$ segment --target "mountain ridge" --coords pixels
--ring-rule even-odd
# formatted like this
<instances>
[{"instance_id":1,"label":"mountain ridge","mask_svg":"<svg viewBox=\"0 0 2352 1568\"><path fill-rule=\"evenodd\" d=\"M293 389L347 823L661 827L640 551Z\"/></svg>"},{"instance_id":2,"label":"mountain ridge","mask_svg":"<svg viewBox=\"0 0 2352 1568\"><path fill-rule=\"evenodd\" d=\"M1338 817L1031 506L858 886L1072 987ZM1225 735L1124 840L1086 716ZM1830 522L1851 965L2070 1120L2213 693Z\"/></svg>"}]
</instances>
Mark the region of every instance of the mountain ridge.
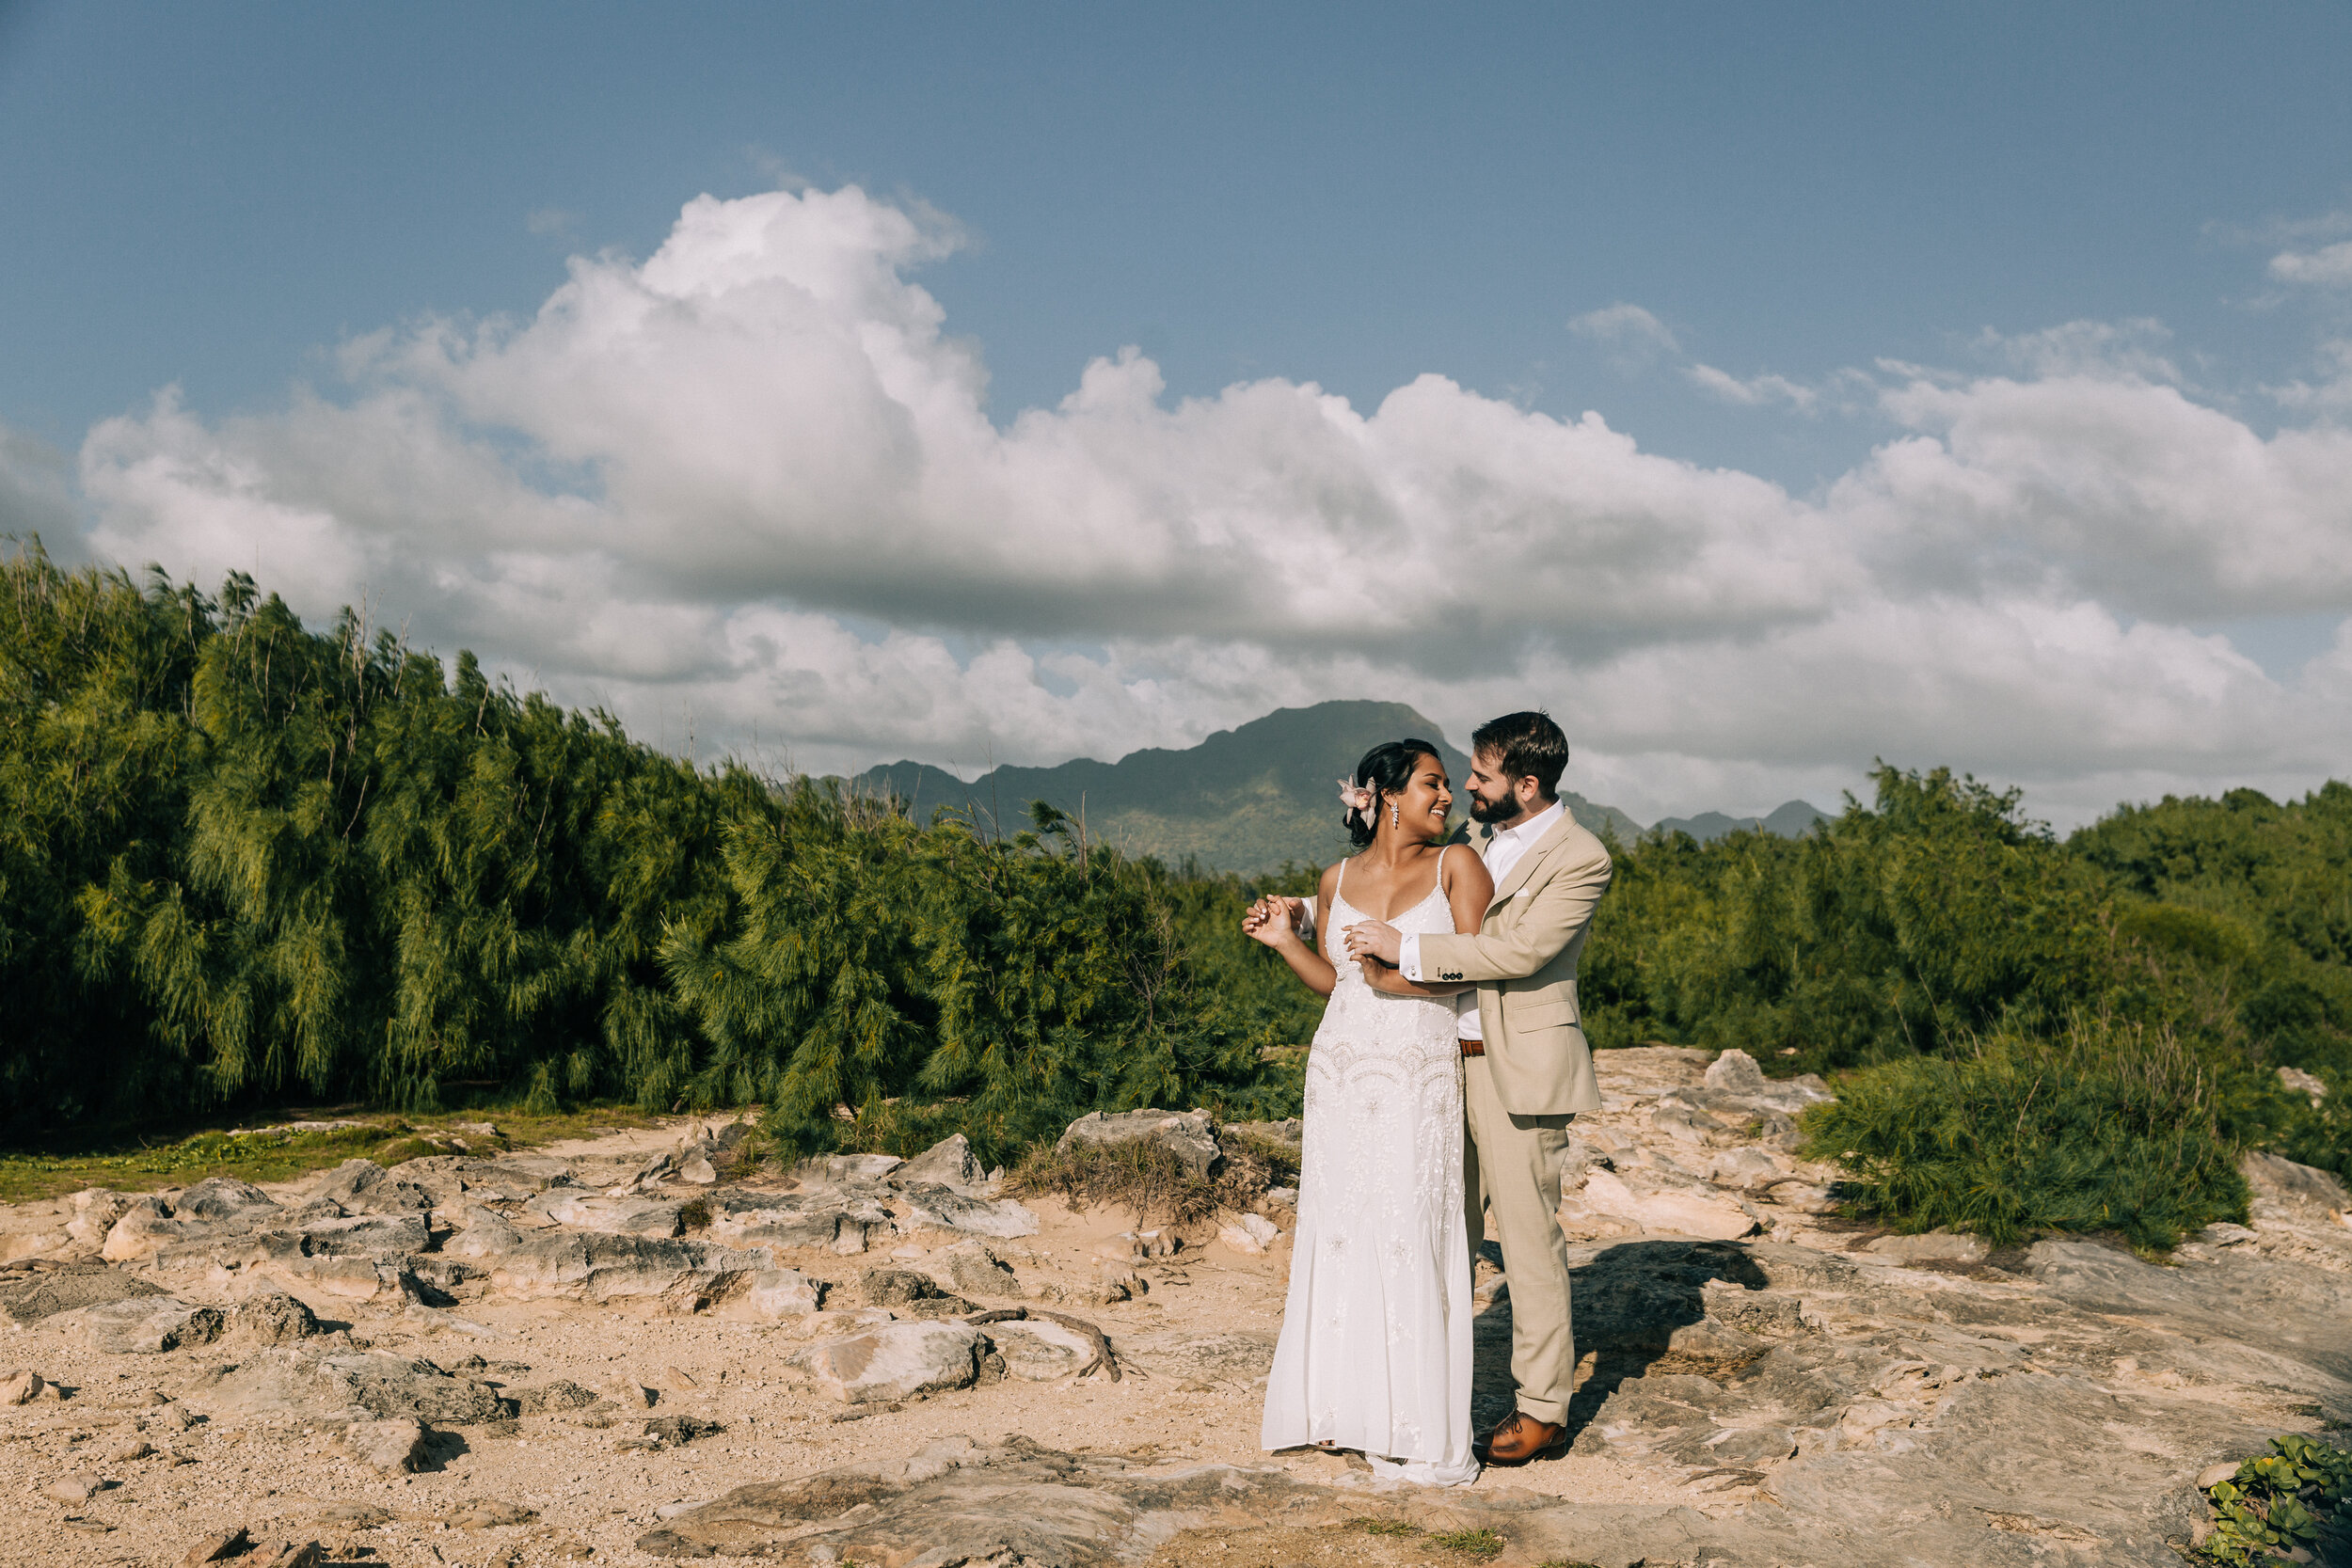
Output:
<instances>
[{"instance_id":1,"label":"mountain ridge","mask_svg":"<svg viewBox=\"0 0 2352 1568\"><path fill-rule=\"evenodd\" d=\"M938 804L1014 829L1025 821L1029 801L1040 799L1086 822L1089 836L1174 863L1190 858L1217 870L1253 874L1277 869L1284 863L1323 864L1349 849L1337 799L1338 780L1375 743L1410 736L1432 741L1460 793L1469 760L1436 723L1406 704L1339 699L1305 707L1279 709L1184 749L1146 748L1109 763L1084 757L1050 768L999 767L967 783L936 767L907 760L870 768L848 781L852 788L904 800L919 814ZM1580 823L1625 840L1639 834L1641 826L1624 813L1564 789L1561 796Z\"/></svg>"},{"instance_id":2,"label":"mountain ridge","mask_svg":"<svg viewBox=\"0 0 2352 1568\"><path fill-rule=\"evenodd\" d=\"M1470 761L1437 724L1407 704L1338 699L1304 707L1281 708L1182 749L1144 748L1109 762L1081 757L1047 768L1005 765L966 782L937 767L910 760L877 766L845 782L855 791L904 800L919 816L940 806L1012 832L1026 824L1030 801L1042 800L1084 824L1089 838L1175 864L1191 859L1215 870L1257 875L1286 864L1323 865L1349 852L1336 797L1339 781L1374 744L1410 736L1435 744L1460 798ZM1648 832L1686 832L1705 842L1751 828L1795 837L1827 815L1794 800L1763 817L1734 817L1712 812L1662 821ZM1628 844L1646 831L1625 812L1564 788L1560 796L1577 821L1596 832Z\"/></svg>"}]
</instances>

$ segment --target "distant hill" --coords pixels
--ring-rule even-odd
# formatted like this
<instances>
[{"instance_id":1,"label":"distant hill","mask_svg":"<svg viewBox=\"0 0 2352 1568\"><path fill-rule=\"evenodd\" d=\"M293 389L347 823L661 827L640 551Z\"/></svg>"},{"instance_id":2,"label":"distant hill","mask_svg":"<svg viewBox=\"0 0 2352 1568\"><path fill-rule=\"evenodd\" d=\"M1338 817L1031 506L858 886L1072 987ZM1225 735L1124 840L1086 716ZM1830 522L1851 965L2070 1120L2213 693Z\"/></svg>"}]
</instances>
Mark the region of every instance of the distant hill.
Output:
<instances>
[{"instance_id":1,"label":"distant hill","mask_svg":"<svg viewBox=\"0 0 2352 1568\"><path fill-rule=\"evenodd\" d=\"M1375 743L1406 736L1435 742L1460 794L1469 762L1434 723L1405 704L1335 700L1308 707L1281 709L1184 750L1146 749L1109 763L1084 758L1046 768L1003 767L967 784L942 769L910 761L877 767L850 781L856 789L908 800L919 816L941 805L1001 821L1008 832L1025 826L1029 801L1042 800L1073 816L1083 815L1089 836L1174 863L1189 856L1213 868L1252 875L1285 863L1326 864L1348 849L1337 799L1337 783ZM1629 841L1641 829L1625 814L1564 792L1564 799L1580 823Z\"/></svg>"},{"instance_id":2,"label":"distant hill","mask_svg":"<svg viewBox=\"0 0 2352 1568\"><path fill-rule=\"evenodd\" d=\"M1819 822L1830 819L1831 816L1801 800L1790 800L1764 817L1735 818L1711 811L1690 817L1661 819L1650 831L1661 835L1679 831L1688 833L1705 844L1740 831L1762 830L1784 837L1799 837Z\"/></svg>"}]
</instances>

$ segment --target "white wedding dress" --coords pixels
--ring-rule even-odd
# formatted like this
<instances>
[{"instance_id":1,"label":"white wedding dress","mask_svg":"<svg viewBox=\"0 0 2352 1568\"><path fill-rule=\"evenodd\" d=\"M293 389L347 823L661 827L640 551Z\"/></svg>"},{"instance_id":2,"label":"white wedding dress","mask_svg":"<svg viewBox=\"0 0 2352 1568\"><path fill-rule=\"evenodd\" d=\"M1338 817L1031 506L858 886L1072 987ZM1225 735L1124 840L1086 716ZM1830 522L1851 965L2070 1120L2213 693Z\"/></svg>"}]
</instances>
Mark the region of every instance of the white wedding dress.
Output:
<instances>
[{"instance_id":1,"label":"white wedding dress","mask_svg":"<svg viewBox=\"0 0 2352 1568\"><path fill-rule=\"evenodd\" d=\"M1464 1211L1462 1067L1452 1002L1375 992L1353 964L1343 961L1307 1063L1299 1206L1285 1311L1268 1384L1261 1442L1267 1450L1316 1443L1362 1450L1378 1476L1422 1484L1459 1484L1475 1479L1479 1467L1470 1455L1471 1276ZM1438 886L1391 925L1401 933L1453 931L1440 856ZM1327 927L1334 944L1345 927L1372 917L1345 903L1343 864Z\"/></svg>"}]
</instances>

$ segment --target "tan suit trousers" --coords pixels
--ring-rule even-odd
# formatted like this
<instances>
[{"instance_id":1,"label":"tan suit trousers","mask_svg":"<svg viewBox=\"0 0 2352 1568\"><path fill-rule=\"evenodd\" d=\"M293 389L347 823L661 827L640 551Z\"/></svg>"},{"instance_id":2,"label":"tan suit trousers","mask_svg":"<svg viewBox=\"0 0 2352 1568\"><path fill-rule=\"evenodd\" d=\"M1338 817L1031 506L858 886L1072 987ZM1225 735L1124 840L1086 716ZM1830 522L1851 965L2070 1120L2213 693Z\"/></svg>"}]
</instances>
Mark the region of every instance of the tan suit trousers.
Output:
<instances>
[{"instance_id":1,"label":"tan suit trousers","mask_svg":"<svg viewBox=\"0 0 2352 1568\"><path fill-rule=\"evenodd\" d=\"M1465 1189L1468 1233L1473 1256L1486 1233L1486 1213L1491 1209L1501 1241L1512 1318L1512 1370L1518 1409L1546 1423L1565 1423L1576 1359L1571 1322L1569 1259L1556 1213L1561 1201L1561 1172L1572 1115L1514 1116L1504 1110L1496 1093L1486 1057L1477 1055L1463 1060L1469 1137L1465 1142Z\"/></svg>"}]
</instances>

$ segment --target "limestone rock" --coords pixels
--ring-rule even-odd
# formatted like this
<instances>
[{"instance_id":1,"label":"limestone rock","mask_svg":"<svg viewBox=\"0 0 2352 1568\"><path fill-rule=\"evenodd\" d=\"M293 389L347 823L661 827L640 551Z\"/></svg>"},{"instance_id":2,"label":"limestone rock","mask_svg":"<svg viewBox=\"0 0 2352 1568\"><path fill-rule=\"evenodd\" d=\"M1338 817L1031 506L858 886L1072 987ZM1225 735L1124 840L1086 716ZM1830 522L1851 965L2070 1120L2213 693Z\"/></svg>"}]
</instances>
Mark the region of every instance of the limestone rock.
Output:
<instances>
[{"instance_id":1,"label":"limestone rock","mask_svg":"<svg viewBox=\"0 0 2352 1568\"><path fill-rule=\"evenodd\" d=\"M1709 1180L1719 1185L1743 1190L1753 1190L1769 1184L1785 1174L1783 1165L1763 1150L1750 1145L1719 1151L1708 1160L1707 1174Z\"/></svg>"},{"instance_id":2,"label":"limestone rock","mask_svg":"<svg viewBox=\"0 0 2352 1568\"><path fill-rule=\"evenodd\" d=\"M720 1195L713 1197L714 1212L708 1230L711 1240L740 1247L768 1246L825 1249L844 1256L866 1252L873 1242L889 1234L895 1229L888 1211L873 1197L829 1188L803 1195Z\"/></svg>"},{"instance_id":3,"label":"limestone rock","mask_svg":"<svg viewBox=\"0 0 2352 1568\"><path fill-rule=\"evenodd\" d=\"M539 1517L537 1511L511 1501L485 1499L463 1504L446 1515L445 1522L454 1528L474 1530L532 1523Z\"/></svg>"},{"instance_id":4,"label":"limestone rock","mask_svg":"<svg viewBox=\"0 0 2352 1568\"><path fill-rule=\"evenodd\" d=\"M269 1348L190 1396L216 1414L248 1417L292 1415L335 1424L405 1417L427 1423L464 1424L505 1418L510 1407L494 1387L473 1378L453 1376L431 1362L381 1352L336 1354L303 1346Z\"/></svg>"},{"instance_id":5,"label":"limestone rock","mask_svg":"<svg viewBox=\"0 0 2352 1568\"><path fill-rule=\"evenodd\" d=\"M40 1374L28 1370L22 1370L0 1378L0 1406L15 1406L29 1403L40 1396L46 1385Z\"/></svg>"},{"instance_id":6,"label":"limestone rock","mask_svg":"<svg viewBox=\"0 0 2352 1568\"><path fill-rule=\"evenodd\" d=\"M905 1163L900 1157L882 1154L838 1154L815 1157L798 1162L793 1173L803 1180L824 1184L836 1184L844 1181L879 1180L889 1175Z\"/></svg>"},{"instance_id":7,"label":"limestone rock","mask_svg":"<svg viewBox=\"0 0 2352 1568\"><path fill-rule=\"evenodd\" d=\"M151 1256L161 1240L178 1237L171 1208L159 1197L149 1196L134 1199L125 1206L110 1228L102 1246L101 1257L110 1262L135 1261Z\"/></svg>"},{"instance_id":8,"label":"limestone rock","mask_svg":"<svg viewBox=\"0 0 2352 1568\"><path fill-rule=\"evenodd\" d=\"M998 1254L980 1242L966 1240L930 1256L930 1266L942 1284L959 1292L984 1297L1017 1297L1022 1293L1020 1283L1011 1267Z\"/></svg>"},{"instance_id":9,"label":"limestone rock","mask_svg":"<svg viewBox=\"0 0 2352 1568\"><path fill-rule=\"evenodd\" d=\"M1980 1237L1938 1229L1919 1234L1881 1236L1868 1243L1866 1251L1907 1264L1932 1261L1979 1263L1990 1254L1990 1244Z\"/></svg>"},{"instance_id":10,"label":"limestone rock","mask_svg":"<svg viewBox=\"0 0 2352 1568\"><path fill-rule=\"evenodd\" d=\"M181 1568L199 1568L203 1565L231 1558L244 1551L250 1543L247 1529L242 1526L207 1536L189 1548L180 1560Z\"/></svg>"},{"instance_id":11,"label":"limestone rock","mask_svg":"<svg viewBox=\"0 0 2352 1568\"><path fill-rule=\"evenodd\" d=\"M1767 1091L1768 1082L1759 1066L1748 1053L1737 1048L1723 1052L1707 1069L1704 1080L1706 1088L1716 1093L1755 1097Z\"/></svg>"},{"instance_id":12,"label":"limestone rock","mask_svg":"<svg viewBox=\"0 0 2352 1568\"><path fill-rule=\"evenodd\" d=\"M1271 1370L1276 1335L1239 1330L1221 1333L1162 1333L1131 1339L1121 1337L1117 1348L1120 1359L1176 1384L1187 1380L1204 1384L1250 1387L1262 1382Z\"/></svg>"},{"instance_id":13,"label":"limestone rock","mask_svg":"<svg viewBox=\"0 0 2352 1568\"><path fill-rule=\"evenodd\" d=\"M100 1262L36 1259L0 1271L0 1315L22 1325L37 1323L64 1312L136 1297L160 1297L165 1293L160 1288L135 1275Z\"/></svg>"},{"instance_id":14,"label":"limestone rock","mask_svg":"<svg viewBox=\"0 0 2352 1568\"><path fill-rule=\"evenodd\" d=\"M750 1272L740 1289L726 1300L731 1315L770 1323L806 1316L820 1309L825 1286L796 1270L772 1269Z\"/></svg>"},{"instance_id":15,"label":"limestone rock","mask_svg":"<svg viewBox=\"0 0 2352 1568\"><path fill-rule=\"evenodd\" d=\"M357 1459L387 1473L405 1473L422 1468L429 1458L429 1430L420 1421L409 1417L353 1422L343 1430L342 1444Z\"/></svg>"},{"instance_id":16,"label":"limestone rock","mask_svg":"<svg viewBox=\"0 0 2352 1568\"><path fill-rule=\"evenodd\" d=\"M113 1226L135 1201L131 1196L101 1188L92 1188L72 1194L73 1217L66 1226L67 1235L77 1246L92 1250L101 1248Z\"/></svg>"},{"instance_id":17,"label":"limestone rock","mask_svg":"<svg viewBox=\"0 0 2352 1568\"><path fill-rule=\"evenodd\" d=\"M2312 1204L2341 1211L2352 1205L2343 1181L2331 1173L2263 1152L2249 1152L2241 1158L2241 1172L2256 1195L2283 1202Z\"/></svg>"},{"instance_id":18,"label":"limestone rock","mask_svg":"<svg viewBox=\"0 0 2352 1568\"><path fill-rule=\"evenodd\" d=\"M958 1132L935 1145L890 1173L893 1184L906 1186L935 1184L961 1191L980 1184L984 1176L966 1137Z\"/></svg>"},{"instance_id":19,"label":"limestone rock","mask_svg":"<svg viewBox=\"0 0 2352 1568\"><path fill-rule=\"evenodd\" d=\"M1287 1146L1294 1153L1300 1148L1303 1137L1303 1124L1300 1118L1293 1117L1273 1121L1256 1121L1227 1124L1226 1132L1264 1142Z\"/></svg>"},{"instance_id":20,"label":"limestone rock","mask_svg":"<svg viewBox=\"0 0 2352 1568\"><path fill-rule=\"evenodd\" d=\"M681 1204L559 1190L547 1195L533 1206L556 1224L589 1230L660 1239L675 1238L682 1231Z\"/></svg>"},{"instance_id":21,"label":"limestone rock","mask_svg":"<svg viewBox=\"0 0 2352 1568\"><path fill-rule=\"evenodd\" d=\"M1734 1240L1755 1233L1761 1226L1732 1198L1696 1188L1665 1188L1637 1192L1614 1172L1594 1170L1578 1197L1582 1212L1622 1221L1626 1226L1643 1232L1700 1237L1712 1240Z\"/></svg>"},{"instance_id":22,"label":"limestone rock","mask_svg":"<svg viewBox=\"0 0 2352 1568\"><path fill-rule=\"evenodd\" d=\"M904 1269L875 1269L865 1272L854 1288L854 1296L866 1306L891 1308L899 1317L939 1318L964 1314L976 1310L975 1304L941 1290L928 1275Z\"/></svg>"},{"instance_id":23,"label":"limestone rock","mask_svg":"<svg viewBox=\"0 0 2352 1568\"><path fill-rule=\"evenodd\" d=\"M232 1177L213 1177L200 1181L183 1191L172 1207L176 1216L215 1222L250 1217L257 1212L275 1213L279 1205L259 1187Z\"/></svg>"},{"instance_id":24,"label":"limestone rock","mask_svg":"<svg viewBox=\"0 0 2352 1568\"><path fill-rule=\"evenodd\" d=\"M523 1236L516 1246L484 1259L489 1289L513 1299L570 1299L591 1302L719 1293L723 1275L772 1267L772 1259L764 1252L739 1251L702 1242L651 1239L605 1233L544 1230Z\"/></svg>"},{"instance_id":25,"label":"limestone rock","mask_svg":"<svg viewBox=\"0 0 2352 1568\"><path fill-rule=\"evenodd\" d=\"M1057 1151L1087 1145L1113 1145L1140 1140L1172 1152L1188 1175L1204 1180L1213 1175L1223 1156L1215 1133L1215 1120L1207 1111L1178 1113L1149 1108L1115 1115L1096 1111L1072 1123L1057 1143Z\"/></svg>"},{"instance_id":26,"label":"limestone rock","mask_svg":"<svg viewBox=\"0 0 2352 1568\"><path fill-rule=\"evenodd\" d=\"M2241 1465L2241 1462L2226 1461L2210 1465L2200 1471L2195 1479L2195 1485L2201 1491L2208 1491L2221 1482L2233 1480Z\"/></svg>"},{"instance_id":27,"label":"limestone rock","mask_svg":"<svg viewBox=\"0 0 2352 1568\"><path fill-rule=\"evenodd\" d=\"M720 1423L691 1416L678 1415L646 1419L642 1426L642 1433L666 1447L683 1446L704 1436L716 1434L725 1430Z\"/></svg>"},{"instance_id":28,"label":"limestone rock","mask_svg":"<svg viewBox=\"0 0 2352 1568\"><path fill-rule=\"evenodd\" d=\"M2328 1092L2325 1082L2312 1074L2291 1067L2281 1066L2276 1071L2281 1085L2291 1091L2306 1094L2313 1106L2319 1105Z\"/></svg>"},{"instance_id":29,"label":"limestone rock","mask_svg":"<svg viewBox=\"0 0 2352 1568\"><path fill-rule=\"evenodd\" d=\"M439 1250L445 1256L467 1259L476 1259L494 1257L513 1250L523 1243L523 1233L497 1211L477 1205L467 1205L458 1216L459 1231L445 1241Z\"/></svg>"},{"instance_id":30,"label":"limestone rock","mask_svg":"<svg viewBox=\"0 0 2352 1568\"><path fill-rule=\"evenodd\" d=\"M985 1331L995 1353L1003 1358L1007 1376L1028 1381L1049 1381L1076 1374L1093 1364L1097 1354L1088 1336L1049 1320L1032 1319L987 1325Z\"/></svg>"},{"instance_id":31,"label":"limestone rock","mask_svg":"<svg viewBox=\"0 0 2352 1568\"><path fill-rule=\"evenodd\" d=\"M575 1382L558 1379L542 1386L508 1388L505 1393L516 1404L520 1415L532 1415L588 1408L596 1402L598 1395Z\"/></svg>"},{"instance_id":32,"label":"limestone rock","mask_svg":"<svg viewBox=\"0 0 2352 1568\"><path fill-rule=\"evenodd\" d=\"M817 1345L795 1359L826 1397L848 1404L900 1401L917 1393L968 1386L977 1379L984 1339L979 1331L961 1323L890 1323L851 1338Z\"/></svg>"},{"instance_id":33,"label":"limestone rock","mask_svg":"<svg viewBox=\"0 0 2352 1568\"><path fill-rule=\"evenodd\" d=\"M1237 1218L1233 1223L1221 1227L1218 1233L1219 1240L1236 1251L1254 1256L1263 1256L1281 1234L1272 1222L1258 1214L1245 1214Z\"/></svg>"},{"instance_id":34,"label":"limestone rock","mask_svg":"<svg viewBox=\"0 0 2352 1568\"><path fill-rule=\"evenodd\" d=\"M239 1568L316 1568L326 1560L326 1549L318 1541L301 1542L287 1540L265 1541L239 1564Z\"/></svg>"},{"instance_id":35,"label":"limestone rock","mask_svg":"<svg viewBox=\"0 0 2352 1568\"><path fill-rule=\"evenodd\" d=\"M282 1292L271 1291L255 1295L237 1305L229 1316L228 1328L231 1338L266 1344L286 1344L323 1333L319 1321L305 1303Z\"/></svg>"},{"instance_id":36,"label":"limestone rock","mask_svg":"<svg viewBox=\"0 0 2352 1568\"><path fill-rule=\"evenodd\" d=\"M215 1308L195 1306L169 1296L140 1296L80 1309L73 1314L81 1338L93 1350L113 1354L163 1354L184 1347L212 1343L222 1335L224 1315Z\"/></svg>"},{"instance_id":37,"label":"limestone rock","mask_svg":"<svg viewBox=\"0 0 2352 1568\"><path fill-rule=\"evenodd\" d=\"M56 1500L71 1504L86 1503L99 1493L112 1487L115 1482L95 1474L82 1473L63 1477L50 1482L43 1489L44 1495Z\"/></svg>"},{"instance_id":38,"label":"limestone rock","mask_svg":"<svg viewBox=\"0 0 2352 1568\"><path fill-rule=\"evenodd\" d=\"M909 1206L908 1223L1008 1240L1036 1234L1040 1227L1036 1212L1011 1199L990 1200L972 1196L939 1184L901 1188Z\"/></svg>"},{"instance_id":39,"label":"limestone rock","mask_svg":"<svg viewBox=\"0 0 2352 1568\"><path fill-rule=\"evenodd\" d=\"M356 1158L329 1172L313 1186L310 1195L311 1202L330 1201L349 1213L384 1214L423 1212L434 1207L434 1196L426 1186L410 1178L417 1162L401 1166L402 1175L395 1176L373 1161Z\"/></svg>"}]
</instances>

